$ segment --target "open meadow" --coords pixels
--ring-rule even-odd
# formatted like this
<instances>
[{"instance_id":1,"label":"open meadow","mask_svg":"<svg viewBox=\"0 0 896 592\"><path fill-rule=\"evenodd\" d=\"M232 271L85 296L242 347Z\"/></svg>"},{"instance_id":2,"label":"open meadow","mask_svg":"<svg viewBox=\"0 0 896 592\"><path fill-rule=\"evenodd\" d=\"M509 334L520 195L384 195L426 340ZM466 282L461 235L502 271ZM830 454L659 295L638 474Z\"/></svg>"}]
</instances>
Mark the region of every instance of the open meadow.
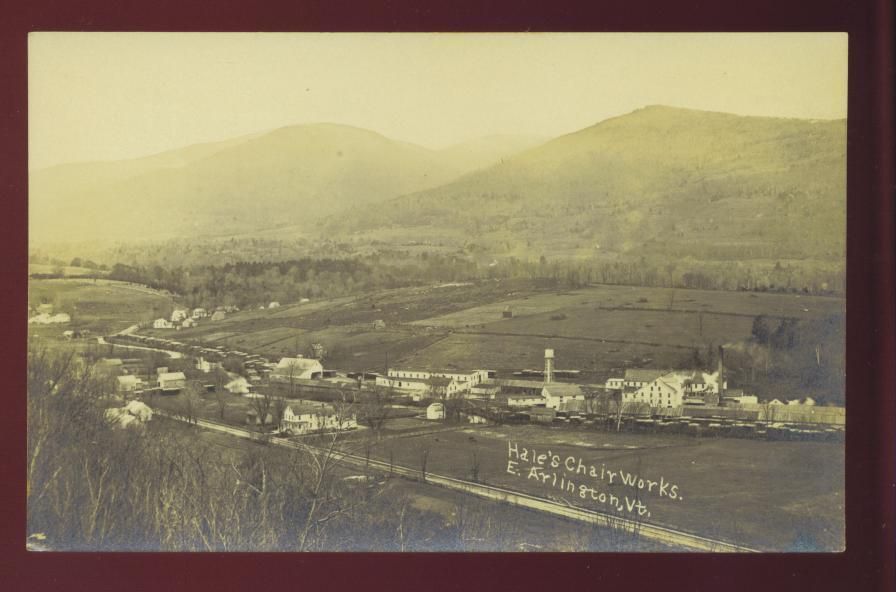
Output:
<instances>
[{"instance_id":1,"label":"open meadow","mask_svg":"<svg viewBox=\"0 0 896 592\"><path fill-rule=\"evenodd\" d=\"M475 471L480 482L545 497L594 510L607 510L607 504L578 496L580 484L621 498L638 498L650 512L645 521L763 549L800 551L819 550L840 550L843 539L844 453L842 445L807 442L779 442L612 433L582 429L563 429L535 426L507 426L499 427L473 427L418 436L390 438L375 446L373 456L419 470L425 453L427 471L469 480ZM509 453L509 447L534 449L537 454L558 455L561 465L558 471L547 467L547 473L558 472L575 483L574 494L560 488L551 480L529 477L530 464ZM626 472L658 484L636 494L632 487L621 483L618 474L611 484L605 471ZM595 466L598 474L604 469L604 480L579 473L579 458L585 466ZM661 481L676 486L672 497L658 493ZM564 471L565 458L575 457L572 471ZM508 473L508 460L518 460L512 467L518 474Z\"/></svg>"},{"instance_id":2,"label":"open meadow","mask_svg":"<svg viewBox=\"0 0 896 592\"><path fill-rule=\"evenodd\" d=\"M736 292L603 285L567 291L550 290L532 281L495 281L387 290L363 296L287 304L275 309L244 311L176 333L179 340L219 345L276 358L298 353L307 355L311 343L321 343L327 351L324 366L345 371L381 371L386 364L463 369L486 368L505 376L517 370L540 367L544 348L556 349L558 368L580 370L583 380L599 382L627 367L676 367L693 364L695 357L705 358L719 345L748 341L755 316L765 315L774 328L781 317L807 322L843 312L843 299L800 294ZM149 335L172 336L171 330L150 330ZM384 326L373 326L380 319Z\"/></svg>"},{"instance_id":3,"label":"open meadow","mask_svg":"<svg viewBox=\"0 0 896 592\"><path fill-rule=\"evenodd\" d=\"M28 296L29 307L45 303L53 304L55 312L68 313L71 317L71 323L30 328L41 334L60 334L67 329L88 329L99 335L114 333L142 321L146 321L158 316L168 316L174 305L172 298L160 292L141 286L104 279L29 279Z\"/></svg>"}]
</instances>

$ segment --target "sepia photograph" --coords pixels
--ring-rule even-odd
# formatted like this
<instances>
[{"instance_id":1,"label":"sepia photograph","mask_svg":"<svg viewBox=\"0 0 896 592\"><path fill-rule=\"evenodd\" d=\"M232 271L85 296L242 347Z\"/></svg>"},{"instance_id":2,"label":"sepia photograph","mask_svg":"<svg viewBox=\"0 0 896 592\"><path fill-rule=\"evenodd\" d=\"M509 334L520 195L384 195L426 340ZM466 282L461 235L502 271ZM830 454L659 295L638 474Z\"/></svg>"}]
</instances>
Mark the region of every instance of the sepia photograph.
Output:
<instances>
[{"instance_id":1,"label":"sepia photograph","mask_svg":"<svg viewBox=\"0 0 896 592\"><path fill-rule=\"evenodd\" d=\"M838 553L845 550L847 89L848 36L844 33L258 33L30 32L28 36L28 210L26 548L34 552L429 552Z\"/></svg>"}]
</instances>

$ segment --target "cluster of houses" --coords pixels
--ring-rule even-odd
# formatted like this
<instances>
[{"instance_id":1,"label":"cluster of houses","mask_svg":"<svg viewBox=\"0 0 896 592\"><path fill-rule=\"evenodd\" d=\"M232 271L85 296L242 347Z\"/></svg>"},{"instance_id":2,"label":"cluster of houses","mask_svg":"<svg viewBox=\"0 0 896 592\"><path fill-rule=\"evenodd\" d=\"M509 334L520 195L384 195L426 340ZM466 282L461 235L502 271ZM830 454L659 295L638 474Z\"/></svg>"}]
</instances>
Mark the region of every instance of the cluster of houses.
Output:
<instances>
[{"instance_id":1,"label":"cluster of houses","mask_svg":"<svg viewBox=\"0 0 896 592\"><path fill-rule=\"evenodd\" d=\"M169 372L167 367L161 367L156 369L155 378L147 383L134 373L129 373L121 374L116 377L116 390L118 394L126 397L135 395L145 390L149 390L158 389L160 392L168 394L176 394L185 388L186 384L186 377L184 373L179 371ZM120 360L116 359L112 359L113 363Z\"/></svg>"},{"instance_id":2,"label":"cluster of houses","mask_svg":"<svg viewBox=\"0 0 896 592\"><path fill-rule=\"evenodd\" d=\"M155 319L153 322L153 329L175 329L190 328L195 326L201 321L207 319L211 321L217 321L225 319L227 314L239 311L239 308L235 306L221 306L212 311L199 307L190 310L185 308L176 308L171 314L170 319L162 318Z\"/></svg>"},{"instance_id":3,"label":"cluster of houses","mask_svg":"<svg viewBox=\"0 0 896 592\"><path fill-rule=\"evenodd\" d=\"M28 324L63 324L71 322L71 318L69 314L65 313L58 313L54 314L53 309L53 305L48 303L43 303L33 308L29 307L28 315L29 313Z\"/></svg>"}]
</instances>

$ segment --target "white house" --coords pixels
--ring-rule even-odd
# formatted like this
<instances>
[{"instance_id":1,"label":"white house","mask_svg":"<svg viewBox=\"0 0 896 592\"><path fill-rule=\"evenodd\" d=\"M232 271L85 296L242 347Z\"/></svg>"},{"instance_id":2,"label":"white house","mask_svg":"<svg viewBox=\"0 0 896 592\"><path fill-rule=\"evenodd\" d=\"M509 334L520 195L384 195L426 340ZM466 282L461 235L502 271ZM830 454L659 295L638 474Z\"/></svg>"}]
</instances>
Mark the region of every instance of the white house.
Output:
<instances>
[{"instance_id":1,"label":"white house","mask_svg":"<svg viewBox=\"0 0 896 592\"><path fill-rule=\"evenodd\" d=\"M172 323L166 319L162 318L157 318L153 323L153 328L158 329L170 329L174 327L173 323Z\"/></svg>"},{"instance_id":2,"label":"white house","mask_svg":"<svg viewBox=\"0 0 896 592\"><path fill-rule=\"evenodd\" d=\"M170 319L172 323L176 323L182 321L188 317L189 313L187 309L177 308L172 313Z\"/></svg>"},{"instance_id":3,"label":"white house","mask_svg":"<svg viewBox=\"0 0 896 592\"><path fill-rule=\"evenodd\" d=\"M426 410L426 420L441 420L445 419L445 407L443 403L437 401L429 405Z\"/></svg>"},{"instance_id":4,"label":"white house","mask_svg":"<svg viewBox=\"0 0 896 592\"><path fill-rule=\"evenodd\" d=\"M276 301L269 302L268 309L273 309L278 308L280 307L280 303Z\"/></svg>"},{"instance_id":5,"label":"white house","mask_svg":"<svg viewBox=\"0 0 896 592\"><path fill-rule=\"evenodd\" d=\"M204 308L198 307L193 310L191 316L194 320L198 320L204 318L208 316L207 310Z\"/></svg>"},{"instance_id":6,"label":"white house","mask_svg":"<svg viewBox=\"0 0 896 592\"><path fill-rule=\"evenodd\" d=\"M226 316L226 312L222 310L216 310L211 316L210 320L213 321L217 321L222 320L227 317Z\"/></svg>"},{"instance_id":7,"label":"white house","mask_svg":"<svg viewBox=\"0 0 896 592\"><path fill-rule=\"evenodd\" d=\"M289 406L284 411L280 426L280 431L295 435L324 431L345 430L357 428L357 422L354 415L343 417L339 415L334 407L323 403L312 403L308 402Z\"/></svg>"},{"instance_id":8,"label":"white house","mask_svg":"<svg viewBox=\"0 0 896 592\"><path fill-rule=\"evenodd\" d=\"M196 325L196 322L191 318L185 318L182 322L180 326L182 328L188 328L192 327Z\"/></svg>"},{"instance_id":9,"label":"white house","mask_svg":"<svg viewBox=\"0 0 896 592\"><path fill-rule=\"evenodd\" d=\"M123 375L117 377L117 381L116 388L119 393L132 393L139 387L140 381L135 375Z\"/></svg>"},{"instance_id":10,"label":"white house","mask_svg":"<svg viewBox=\"0 0 896 592\"><path fill-rule=\"evenodd\" d=\"M319 360L311 358L304 358L300 357L294 358L287 357L281 359L274 368L270 376L271 380L277 382L286 382L297 379L309 379L320 378L323 373L323 367Z\"/></svg>"},{"instance_id":11,"label":"white house","mask_svg":"<svg viewBox=\"0 0 896 592\"><path fill-rule=\"evenodd\" d=\"M177 392L183 389L186 383L186 378L183 372L166 372L158 375L158 384L160 389L164 392Z\"/></svg>"}]
</instances>

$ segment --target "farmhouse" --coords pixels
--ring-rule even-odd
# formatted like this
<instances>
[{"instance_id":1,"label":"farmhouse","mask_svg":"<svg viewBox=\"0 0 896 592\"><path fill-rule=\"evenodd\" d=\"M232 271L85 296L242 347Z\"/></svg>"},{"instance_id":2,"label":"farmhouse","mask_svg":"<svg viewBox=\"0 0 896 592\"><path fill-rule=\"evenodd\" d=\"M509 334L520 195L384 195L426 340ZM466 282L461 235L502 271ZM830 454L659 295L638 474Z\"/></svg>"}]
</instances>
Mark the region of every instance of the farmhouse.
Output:
<instances>
[{"instance_id":1,"label":"farmhouse","mask_svg":"<svg viewBox=\"0 0 896 592\"><path fill-rule=\"evenodd\" d=\"M135 375L125 375L121 376L118 376L116 380L116 391L121 394L126 393L133 393L139 388L140 381Z\"/></svg>"},{"instance_id":2,"label":"farmhouse","mask_svg":"<svg viewBox=\"0 0 896 592\"><path fill-rule=\"evenodd\" d=\"M204 308L198 307L193 310L191 315L192 319L197 320L208 317L208 311Z\"/></svg>"},{"instance_id":3,"label":"farmhouse","mask_svg":"<svg viewBox=\"0 0 896 592\"><path fill-rule=\"evenodd\" d=\"M296 405L290 405L284 411L280 426L280 431L294 435L298 435L322 431L345 430L358 428L355 416L342 417L333 406L322 403L303 402Z\"/></svg>"},{"instance_id":4,"label":"farmhouse","mask_svg":"<svg viewBox=\"0 0 896 592\"><path fill-rule=\"evenodd\" d=\"M172 323L166 319L162 318L157 318L153 323L153 328L158 329L170 329L174 327L173 323Z\"/></svg>"},{"instance_id":5,"label":"farmhouse","mask_svg":"<svg viewBox=\"0 0 896 592\"><path fill-rule=\"evenodd\" d=\"M226 316L226 312L223 310L216 310L211 316L210 320L213 321L217 321L222 320L227 317Z\"/></svg>"},{"instance_id":6,"label":"farmhouse","mask_svg":"<svg viewBox=\"0 0 896 592\"><path fill-rule=\"evenodd\" d=\"M171 322L174 323L180 322L187 318L189 313L187 309L178 308L173 311L170 318Z\"/></svg>"},{"instance_id":7,"label":"farmhouse","mask_svg":"<svg viewBox=\"0 0 896 592\"><path fill-rule=\"evenodd\" d=\"M274 368L270 376L271 380L277 382L288 382L298 379L312 379L321 378L323 373L323 368L320 362L316 359L299 357L295 358L286 357L281 359Z\"/></svg>"},{"instance_id":8,"label":"farmhouse","mask_svg":"<svg viewBox=\"0 0 896 592\"><path fill-rule=\"evenodd\" d=\"M271 301L273 302L270 302L267 308L270 309L280 308L280 303L276 301Z\"/></svg>"},{"instance_id":9,"label":"farmhouse","mask_svg":"<svg viewBox=\"0 0 896 592\"><path fill-rule=\"evenodd\" d=\"M184 388L186 383L186 378L183 372L166 372L158 375L158 384L162 392L173 393L178 392Z\"/></svg>"}]
</instances>

